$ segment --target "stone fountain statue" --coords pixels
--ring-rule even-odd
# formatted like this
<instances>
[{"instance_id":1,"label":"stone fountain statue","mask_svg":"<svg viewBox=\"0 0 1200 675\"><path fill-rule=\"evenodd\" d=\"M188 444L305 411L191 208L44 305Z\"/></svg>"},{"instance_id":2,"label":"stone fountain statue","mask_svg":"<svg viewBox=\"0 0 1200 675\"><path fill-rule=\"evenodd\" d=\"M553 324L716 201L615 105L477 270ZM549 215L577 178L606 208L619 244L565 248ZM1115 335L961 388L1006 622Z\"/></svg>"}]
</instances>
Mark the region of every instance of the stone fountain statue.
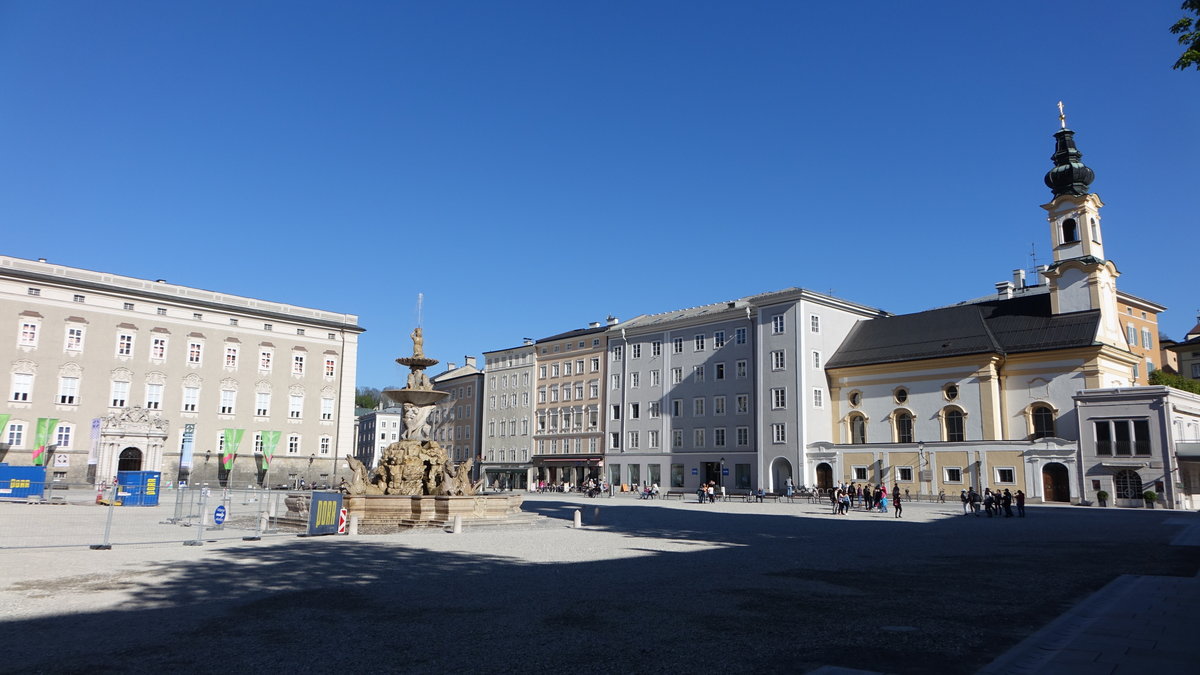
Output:
<instances>
[{"instance_id":1,"label":"stone fountain statue","mask_svg":"<svg viewBox=\"0 0 1200 675\"><path fill-rule=\"evenodd\" d=\"M475 495L483 481L477 483L470 480L472 460L457 464L450 459L443 448L433 439L429 418L437 402L450 394L434 390L425 369L440 362L424 356L422 329L418 326L412 333L413 356L396 358L397 363L410 369L405 388L383 390L382 397L403 408L404 431L401 440L390 445L384 450L374 474L370 475L365 466L351 455L346 456L355 477L342 489L351 495L421 495L468 496Z\"/></svg>"}]
</instances>

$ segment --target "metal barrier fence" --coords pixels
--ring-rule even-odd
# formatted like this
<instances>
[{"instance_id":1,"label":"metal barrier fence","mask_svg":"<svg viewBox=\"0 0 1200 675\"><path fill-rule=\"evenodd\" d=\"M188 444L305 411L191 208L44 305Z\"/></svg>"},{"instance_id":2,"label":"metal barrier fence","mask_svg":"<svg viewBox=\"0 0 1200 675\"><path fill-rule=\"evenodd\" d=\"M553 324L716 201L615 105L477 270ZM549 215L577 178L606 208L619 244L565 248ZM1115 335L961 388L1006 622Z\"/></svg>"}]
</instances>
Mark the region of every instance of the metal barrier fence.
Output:
<instances>
[{"instance_id":1,"label":"metal barrier fence","mask_svg":"<svg viewBox=\"0 0 1200 675\"><path fill-rule=\"evenodd\" d=\"M304 524L288 519L287 498L305 496L309 493L260 489L234 489L215 486L168 487L155 494L140 494L121 486L100 486L55 483L41 490L39 485L30 485L25 497L0 494L0 551L10 549L62 547L86 547L101 549L127 545L172 544L200 545L206 542L240 539L249 540L272 536L293 536L303 531Z\"/></svg>"}]
</instances>

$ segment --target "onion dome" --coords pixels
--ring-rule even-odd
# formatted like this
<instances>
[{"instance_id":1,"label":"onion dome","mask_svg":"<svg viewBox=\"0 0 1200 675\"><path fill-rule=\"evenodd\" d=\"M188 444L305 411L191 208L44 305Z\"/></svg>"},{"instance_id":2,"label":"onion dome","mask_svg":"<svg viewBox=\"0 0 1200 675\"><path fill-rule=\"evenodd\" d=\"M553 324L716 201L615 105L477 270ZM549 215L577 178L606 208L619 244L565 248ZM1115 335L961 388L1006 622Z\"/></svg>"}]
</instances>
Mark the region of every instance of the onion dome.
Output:
<instances>
[{"instance_id":1,"label":"onion dome","mask_svg":"<svg viewBox=\"0 0 1200 675\"><path fill-rule=\"evenodd\" d=\"M1045 176L1044 182L1052 191L1055 197L1066 195L1082 196L1088 194L1088 187L1094 179L1094 171L1081 162L1082 153L1076 148L1073 131L1064 127L1054 134L1056 141L1055 151L1051 158L1055 165Z\"/></svg>"}]
</instances>

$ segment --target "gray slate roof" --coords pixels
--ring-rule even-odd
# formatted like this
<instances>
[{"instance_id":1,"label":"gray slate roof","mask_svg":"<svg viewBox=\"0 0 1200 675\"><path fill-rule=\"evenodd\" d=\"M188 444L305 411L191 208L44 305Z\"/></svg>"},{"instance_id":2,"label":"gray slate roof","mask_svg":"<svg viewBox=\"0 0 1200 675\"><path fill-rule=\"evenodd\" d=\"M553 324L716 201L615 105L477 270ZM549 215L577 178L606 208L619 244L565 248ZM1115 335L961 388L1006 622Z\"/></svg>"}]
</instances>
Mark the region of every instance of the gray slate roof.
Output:
<instances>
[{"instance_id":1,"label":"gray slate roof","mask_svg":"<svg viewBox=\"0 0 1200 675\"><path fill-rule=\"evenodd\" d=\"M936 309L910 314L859 321L851 330L839 349L826 363L827 368L868 365L975 354L1008 354L1089 346L1094 344L1100 317L1098 309L1052 316L1048 293Z\"/></svg>"}]
</instances>

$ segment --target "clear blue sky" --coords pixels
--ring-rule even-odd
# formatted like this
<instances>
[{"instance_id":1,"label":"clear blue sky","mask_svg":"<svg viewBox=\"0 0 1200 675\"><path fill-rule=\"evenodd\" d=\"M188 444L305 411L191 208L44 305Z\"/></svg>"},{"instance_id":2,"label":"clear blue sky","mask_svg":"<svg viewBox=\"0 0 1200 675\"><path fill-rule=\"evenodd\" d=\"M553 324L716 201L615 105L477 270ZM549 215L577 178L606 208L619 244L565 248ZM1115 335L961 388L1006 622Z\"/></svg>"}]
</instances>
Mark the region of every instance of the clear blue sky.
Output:
<instances>
[{"instance_id":1,"label":"clear blue sky","mask_svg":"<svg viewBox=\"0 0 1200 675\"><path fill-rule=\"evenodd\" d=\"M1060 98L1105 203L1106 253L1120 267L1120 288L1170 307L1160 325L1174 339L1193 326L1200 303L1195 274L1200 103L1200 72L1170 70L1181 49L1167 29L1181 14L1178 0L1017 2L481 2L0 2L0 253L361 315L360 385L402 383L394 358L408 351L418 291L425 294L426 351L445 362L571 329L612 314L626 318L797 285L896 312L916 311L986 294L1018 268L1050 259L1044 187Z\"/></svg>"}]
</instances>

